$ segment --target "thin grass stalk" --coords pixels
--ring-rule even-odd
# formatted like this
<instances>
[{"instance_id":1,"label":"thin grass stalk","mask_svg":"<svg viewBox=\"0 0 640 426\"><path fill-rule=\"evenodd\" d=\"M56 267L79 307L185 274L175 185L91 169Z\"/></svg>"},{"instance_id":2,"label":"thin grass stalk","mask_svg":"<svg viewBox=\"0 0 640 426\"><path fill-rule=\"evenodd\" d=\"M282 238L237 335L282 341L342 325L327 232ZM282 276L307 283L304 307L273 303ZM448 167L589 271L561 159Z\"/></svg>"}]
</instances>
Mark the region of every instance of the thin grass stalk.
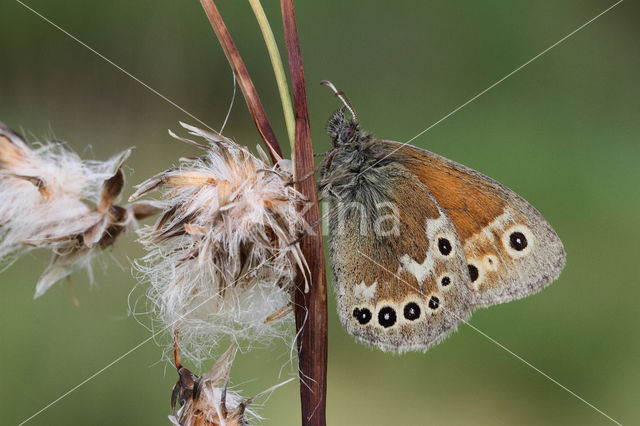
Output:
<instances>
[{"instance_id":1,"label":"thin grass stalk","mask_svg":"<svg viewBox=\"0 0 640 426\"><path fill-rule=\"evenodd\" d=\"M221 45L235 75L258 131L271 157L273 162L282 157L281 148L269 122L254 85L236 46L213 0L201 0L201 4Z\"/></svg>"},{"instance_id":2,"label":"thin grass stalk","mask_svg":"<svg viewBox=\"0 0 640 426\"><path fill-rule=\"evenodd\" d=\"M310 269L310 291L304 295L304 281L301 277L297 283L295 302L296 326L298 330L298 353L300 376L304 383L300 387L303 425L326 425L326 401L328 340L326 276L322 232L319 226L313 234L306 234L301 242L301 248ZM304 71L293 4L293 0L281 0L281 7L293 92L296 119L295 158L294 170L297 189L310 201L311 206L304 215L309 224L319 223L320 215L317 187L313 177L314 167L313 149L311 139Z\"/></svg>"},{"instance_id":3,"label":"thin grass stalk","mask_svg":"<svg viewBox=\"0 0 640 426\"><path fill-rule=\"evenodd\" d=\"M290 145L292 152L294 151L295 133L295 118L291 101L288 84L281 57L273 32L260 1L261 0L248 0L253 10L265 41L274 72L280 96Z\"/></svg>"},{"instance_id":4,"label":"thin grass stalk","mask_svg":"<svg viewBox=\"0 0 640 426\"><path fill-rule=\"evenodd\" d=\"M301 378L300 392L301 398L302 425L326 425L326 399L327 353L328 341L326 277L322 233L318 225L314 233L305 235L300 244L309 268L310 291L304 294L305 284L304 276L300 274L296 283L295 302L296 329L298 334L299 369ZM317 189L313 175L314 167L313 150L311 140L304 73L292 0L282 0L281 4L295 109L294 175L296 180L296 188L310 201L310 206L305 213L305 219L312 224L319 223L320 213ZM273 133L246 68L213 1L201 0L204 9L234 71L252 115L265 144L272 152L281 152L275 136L271 138L267 136Z\"/></svg>"}]
</instances>

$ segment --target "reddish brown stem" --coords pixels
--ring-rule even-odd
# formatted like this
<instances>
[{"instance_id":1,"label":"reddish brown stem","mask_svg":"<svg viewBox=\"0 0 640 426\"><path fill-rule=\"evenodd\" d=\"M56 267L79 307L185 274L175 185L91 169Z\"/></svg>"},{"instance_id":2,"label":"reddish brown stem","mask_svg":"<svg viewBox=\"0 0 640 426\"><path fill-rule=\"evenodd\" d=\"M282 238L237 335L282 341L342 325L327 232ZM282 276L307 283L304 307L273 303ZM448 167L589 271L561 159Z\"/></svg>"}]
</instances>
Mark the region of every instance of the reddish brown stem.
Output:
<instances>
[{"instance_id":1,"label":"reddish brown stem","mask_svg":"<svg viewBox=\"0 0 640 426\"><path fill-rule=\"evenodd\" d=\"M298 333L299 369L302 383L300 389L302 408L302 424L307 425L325 425L327 349L327 301L324 250L321 231L318 226L313 235L307 234L300 243L310 270L310 293L304 293L305 284L304 277L300 276L296 283L295 305L296 327ZM281 4L293 91L296 121L295 142L294 152L296 188L311 202L311 208L306 211L305 218L309 224L319 223L320 214L315 179L299 179L314 173L314 159L310 133L308 110L303 66L292 0L282 0ZM275 153L281 157L281 151L261 104L254 86L237 49L213 1L209 0L201 0L202 5L220 42L237 79L256 125L265 144L269 149L273 159Z\"/></svg>"},{"instance_id":2,"label":"reddish brown stem","mask_svg":"<svg viewBox=\"0 0 640 426\"><path fill-rule=\"evenodd\" d=\"M310 269L310 293L304 294L304 282L302 278L298 280L295 301L296 327L298 331L298 356L301 381L300 392L302 408L302 424L307 425L325 425L327 356L328 347L327 328L327 299L324 252L321 228L317 227L314 235L308 234L301 240L301 247ZM296 187L311 203L312 207L306 212L305 218L309 224L318 223L320 216L317 189L314 179L299 179L307 176L314 171L314 157L311 139L304 72L293 4L293 0L281 0L281 8L294 98L296 122L295 143L295 171Z\"/></svg>"},{"instance_id":3,"label":"reddish brown stem","mask_svg":"<svg viewBox=\"0 0 640 426\"><path fill-rule=\"evenodd\" d=\"M174 334L174 361L176 369L178 370L182 367L179 354L179 331L175 329Z\"/></svg>"},{"instance_id":4,"label":"reddish brown stem","mask_svg":"<svg viewBox=\"0 0 640 426\"><path fill-rule=\"evenodd\" d=\"M272 159L276 163L277 159L282 157L282 152L276 137L270 125L256 90L237 48L234 43L228 30L213 0L201 0L201 3L228 60L244 96L252 117L263 141L268 149Z\"/></svg>"}]
</instances>

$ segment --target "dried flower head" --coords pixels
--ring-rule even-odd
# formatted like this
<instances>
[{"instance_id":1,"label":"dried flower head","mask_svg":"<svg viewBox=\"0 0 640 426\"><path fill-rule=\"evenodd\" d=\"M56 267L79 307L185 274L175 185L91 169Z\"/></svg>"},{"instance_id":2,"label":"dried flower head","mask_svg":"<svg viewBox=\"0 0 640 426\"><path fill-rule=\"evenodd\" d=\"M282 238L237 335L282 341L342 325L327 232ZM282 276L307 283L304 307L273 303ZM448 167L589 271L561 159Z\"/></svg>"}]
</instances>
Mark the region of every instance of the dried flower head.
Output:
<instances>
[{"instance_id":1,"label":"dried flower head","mask_svg":"<svg viewBox=\"0 0 640 426\"><path fill-rule=\"evenodd\" d=\"M127 150L104 162L82 160L62 142L54 142L39 144L32 149L21 136L0 123L0 197L3 201L0 205L0 259L7 266L23 253L35 248L46 248L52 251L52 259L37 283L35 297L39 297L53 284L79 268L87 268L91 278L91 263L96 251L112 244L120 233L137 219L153 214L157 209L149 203L139 203L122 207L115 205L124 184L124 177L120 167L132 151Z\"/></svg>"},{"instance_id":2,"label":"dried flower head","mask_svg":"<svg viewBox=\"0 0 640 426\"><path fill-rule=\"evenodd\" d=\"M175 426L241 426L248 425L248 419L259 419L258 415L247 407L257 398L264 395L293 380L293 378L270 388L251 398L245 400L237 393L228 389L230 371L236 352L236 348L233 344L215 363L209 372L201 377L194 374L180 364L176 355L176 362L179 378L172 392L171 403L173 414L169 418Z\"/></svg>"},{"instance_id":3,"label":"dried flower head","mask_svg":"<svg viewBox=\"0 0 640 426\"><path fill-rule=\"evenodd\" d=\"M156 316L164 325L180 332L186 355L197 362L207 358L220 337L225 334L254 341L287 334L280 319L289 317L293 281L298 270L305 270L305 261L296 240L307 228L299 209L305 204L303 198L291 185L291 173L282 161L274 167L269 166L264 151L258 159L245 148L224 137L182 124L193 135L206 139L207 145L179 138L204 150L204 156L193 159L182 159L180 165L163 172L139 185L131 200L156 189L161 189L164 213L154 226L140 229L141 240L150 253L136 264L150 285L148 296Z\"/></svg>"}]
</instances>

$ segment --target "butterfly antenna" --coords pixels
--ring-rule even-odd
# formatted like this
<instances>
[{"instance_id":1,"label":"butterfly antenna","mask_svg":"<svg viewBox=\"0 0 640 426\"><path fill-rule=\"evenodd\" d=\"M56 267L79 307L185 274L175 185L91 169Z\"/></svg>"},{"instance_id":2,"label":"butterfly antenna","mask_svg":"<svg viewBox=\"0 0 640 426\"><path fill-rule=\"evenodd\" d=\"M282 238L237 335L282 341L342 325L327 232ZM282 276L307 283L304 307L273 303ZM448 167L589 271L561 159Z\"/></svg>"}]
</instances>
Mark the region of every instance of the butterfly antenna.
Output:
<instances>
[{"instance_id":1,"label":"butterfly antenna","mask_svg":"<svg viewBox=\"0 0 640 426\"><path fill-rule=\"evenodd\" d=\"M323 80L319 83L330 88L334 93L342 102L345 106L350 112L352 116L354 121L358 122L357 116L353 107L350 101L344 92L337 89L333 83L327 80Z\"/></svg>"}]
</instances>

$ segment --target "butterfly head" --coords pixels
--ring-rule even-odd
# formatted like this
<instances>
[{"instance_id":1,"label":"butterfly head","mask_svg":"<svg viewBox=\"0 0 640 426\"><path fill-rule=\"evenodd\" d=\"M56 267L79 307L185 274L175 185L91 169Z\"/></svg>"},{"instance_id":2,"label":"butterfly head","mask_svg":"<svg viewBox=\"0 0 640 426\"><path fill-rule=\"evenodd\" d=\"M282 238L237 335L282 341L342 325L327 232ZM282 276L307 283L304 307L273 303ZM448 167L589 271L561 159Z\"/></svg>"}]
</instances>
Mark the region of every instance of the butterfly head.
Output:
<instances>
[{"instance_id":1,"label":"butterfly head","mask_svg":"<svg viewBox=\"0 0 640 426\"><path fill-rule=\"evenodd\" d=\"M346 107L342 107L334 113L330 118L327 124L327 132L333 143L334 148L338 148L356 143L360 138L361 134L357 120L354 118L346 118L345 113Z\"/></svg>"},{"instance_id":2,"label":"butterfly head","mask_svg":"<svg viewBox=\"0 0 640 426\"><path fill-rule=\"evenodd\" d=\"M342 102L345 105L332 115L327 124L327 131L333 143L334 148L338 148L355 145L361 141L369 138L369 134L360 130L356 113L345 93L338 90L331 82L324 80L321 84L328 86ZM345 111L349 111L351 118L345 116Z\"/></svg>"}]
</instances>

